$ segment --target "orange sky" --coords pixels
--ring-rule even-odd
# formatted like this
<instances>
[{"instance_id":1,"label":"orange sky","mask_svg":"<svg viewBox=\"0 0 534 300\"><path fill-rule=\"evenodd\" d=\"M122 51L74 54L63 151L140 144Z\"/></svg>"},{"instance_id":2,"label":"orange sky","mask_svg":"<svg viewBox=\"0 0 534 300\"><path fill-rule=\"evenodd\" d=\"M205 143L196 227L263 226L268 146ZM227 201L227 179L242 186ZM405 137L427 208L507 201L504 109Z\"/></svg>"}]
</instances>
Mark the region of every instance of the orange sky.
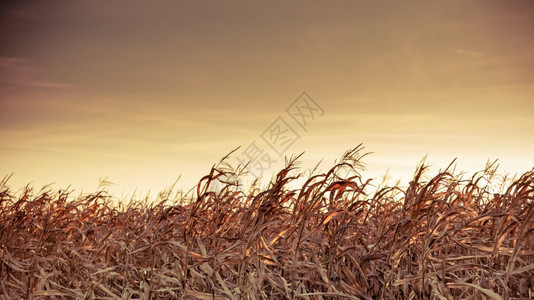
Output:
<instances>
[{"instance_id":1,"label":"orange sky","mask_svg":"<svg viewBox=\"0 0 534 300\"><path fill-rule=\"evenodd\" d=\"M14 174L8 184L16 190L29 182L38 187L51 182L58 188L71 187L89 192L96 189L100 177L114 182L113 193L157 191L171 184L182 174L178 185L189 188L225 154L241 144L238 157L253 141L276 161L264 176L268 178L283 162L261 136L279 116L301 137L282 153L288 155L306 151L302 163L307 169L323 158L323 169L327 168L345 151L361 143L373 154L365 160L369 168L364 177L380 176L389 168L391 176L407 178L425 153L436 171L458 156L458 169L470 172L483 168L488 159L499 159L503 172L521 173L534 167L534 7L533 1L379 1L303 1L299 2L203 1L162 1L157 6L145 1L11 1L0 8L0 176ZM325 112L310 119L304 131L285 111L303 91L307 92Z\"/></svg>"}]
</instances>

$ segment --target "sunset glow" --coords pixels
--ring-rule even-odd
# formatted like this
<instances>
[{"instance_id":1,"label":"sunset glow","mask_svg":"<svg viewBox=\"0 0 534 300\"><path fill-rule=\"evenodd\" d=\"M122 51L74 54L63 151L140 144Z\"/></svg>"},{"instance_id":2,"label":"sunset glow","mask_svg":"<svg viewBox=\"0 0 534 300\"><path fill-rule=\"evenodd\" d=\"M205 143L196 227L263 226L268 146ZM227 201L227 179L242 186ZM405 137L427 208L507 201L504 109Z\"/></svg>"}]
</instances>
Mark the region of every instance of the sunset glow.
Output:
<instances>
[{"instance_id":1,"label":"sunset glow","mask_svg":"<svg viewBox=\"0 0 534 300\"><path fill-rule=\"evenodd\" d=\"M54 187L93 191L104 177L115 184L110 189L117 195L160 191L180 178L177 185L188 190L225 155L238 146L237 157L254 142L277 161L263 174L266 181L283 165L284 157L305 152L301 161L306 170L321 161L326 169L346 151L362 143L371 154L364 159L367 165L364 177L379 177L388 171L393 179L410 178L418 162L426 155L434 171L445 168L456 157L458 169L469 173L483 169L487 161L498 159L503 172L522 173L534 167L534 4L530 1L497 2L493 1L401 2L343 2L338 5L321 1L291 2L202 2L164 1L157 5L141 1L23 1L10 1L1 8L0 92L0 176L13 175L7 184L16 190L29 183L37 188L52 182ZM300 136L279 156L262 138L262 134L280 117ZM321 107L303 128L286 111L305 92Z\"/></svg>"}]
</instances>

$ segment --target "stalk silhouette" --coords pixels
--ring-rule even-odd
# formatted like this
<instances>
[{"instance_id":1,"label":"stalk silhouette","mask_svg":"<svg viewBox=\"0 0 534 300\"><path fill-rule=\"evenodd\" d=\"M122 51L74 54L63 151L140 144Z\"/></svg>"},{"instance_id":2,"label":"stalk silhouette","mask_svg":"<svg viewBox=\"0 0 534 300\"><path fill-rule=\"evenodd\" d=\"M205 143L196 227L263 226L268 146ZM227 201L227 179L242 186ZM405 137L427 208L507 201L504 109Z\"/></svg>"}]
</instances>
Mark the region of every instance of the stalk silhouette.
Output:
<instances>
[{"instance_id":1,"label":"stalk silhouette","mask_svg":"<svg viewBox=\"0 0 534 300\"><path fill-rule=\"evenodd\" d=\"M324 173L312 173L299 189L290 188L290 183L302 175L296 166L299 156L288 159L287 164L264 189L254 186L247 191L235 187L242 168L234 170L223 160L201 179L194 195L172 194L170 190L162 193L153 201L132 201L123 206L116 205L113 198L103 191L74 198L69 193L46 190L36 193L29 187L15 194L6 187L6 178L0 187L0 299L44 297L72 298L253 299L447 299L480 298L504 299L534 298L534 171L527 172L514 181L498 177L494 163L467 180L447 169L426 180L427 164L421 163L407 189L383 184L374 189L372 180L364 180L359 172L364 155L360 146L345 153L339 163ZM212 192L210 185L220 180L220 189Z\"/></svg>"}]
</instances>

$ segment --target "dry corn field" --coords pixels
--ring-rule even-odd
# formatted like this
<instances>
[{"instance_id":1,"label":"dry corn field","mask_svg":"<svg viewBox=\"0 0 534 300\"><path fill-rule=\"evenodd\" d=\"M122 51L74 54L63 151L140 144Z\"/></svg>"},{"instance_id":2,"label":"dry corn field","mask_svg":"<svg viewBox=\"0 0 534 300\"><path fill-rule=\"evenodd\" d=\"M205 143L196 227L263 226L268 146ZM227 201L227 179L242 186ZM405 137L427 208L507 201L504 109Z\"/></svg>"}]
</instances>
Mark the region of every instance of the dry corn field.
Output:
<instances>
[{"instance_id":1,"label":"dry corn field","mask_svg":"<svg viewBox=\"0 0 534 300\"><path fill-rule=\"evenodd\" d=\"M296 165L298 157L291 158L266 188L239 189L233 181L223 180L221 189L214 193L209 187L222 178L231 178L241 171L231 169L224 160L200 181L195 191L187 195L163 191L155 201L135 200L120 204L103 190L74 198L70 193L45 190L34 192L30 187L13 193L3 181L0 197L0 299L37 299L52 298L75 299L495 299L532 299L534 295L534 171L511 180L498 176L493 165L466 178L449 169L430 175L424 163L418 167L409 187L387 186L360 177L361 147L346 153L339 162L327 172L312 172L298 189L290 187L295 178L304 176Z\"/></svg>"}]
</instances>

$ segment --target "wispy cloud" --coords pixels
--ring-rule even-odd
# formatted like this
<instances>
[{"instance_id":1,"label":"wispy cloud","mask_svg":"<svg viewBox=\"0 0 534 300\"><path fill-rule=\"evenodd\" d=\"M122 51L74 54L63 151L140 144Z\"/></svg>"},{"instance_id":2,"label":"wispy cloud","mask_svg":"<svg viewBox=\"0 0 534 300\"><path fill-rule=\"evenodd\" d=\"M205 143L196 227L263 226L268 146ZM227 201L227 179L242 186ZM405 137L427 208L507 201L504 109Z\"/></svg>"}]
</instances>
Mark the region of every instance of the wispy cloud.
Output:
<instances>
[{"instance_id":1,"label":"wispy cloud","mask_svg":"<svg viewBox=\"0 0 534 300\"><path fill-rule=\"evenodd\" d=\"M36 87L55 88L61 88L72 87L73 85L68 83L45 80L38 78L39 73L46 71L35 66L35 61L31 59L16 57L0 57L0 84L16 86Z\"/></svg>"},{"instance_id":2,"label":"wispy cloud","mask_svg":"<svg viewBox=\"0 0 534 300\"><path fill-rule=\"evenodd\" d=\"M472 57L481 57L485 54L484 53L475 51L470 51L459 49L453 51L458 54L467 56Z\"/></svg>"}]
</instances>

